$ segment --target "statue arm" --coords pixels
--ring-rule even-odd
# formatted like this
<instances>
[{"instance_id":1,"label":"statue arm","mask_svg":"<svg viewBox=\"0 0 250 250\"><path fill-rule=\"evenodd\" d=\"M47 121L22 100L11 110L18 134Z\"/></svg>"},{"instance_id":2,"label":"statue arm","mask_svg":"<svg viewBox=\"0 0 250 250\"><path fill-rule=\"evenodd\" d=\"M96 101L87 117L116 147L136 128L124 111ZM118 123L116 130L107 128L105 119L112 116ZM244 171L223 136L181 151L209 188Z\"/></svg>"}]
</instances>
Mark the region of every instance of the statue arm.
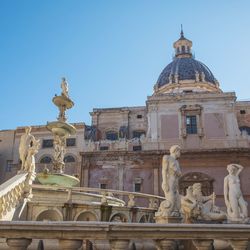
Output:
<instances>
[{"instance_id":1,"label":"statue arm","mask_svg":"<svg viewBox=\"0 0 250 250\"><path fill-rule=\"evenodd\" d=\"M242 166L238 164L234 164L236 165L238 169L236 175L239 176L240 172L243 170L243 166Z\"/></svg>"}]
</instances>

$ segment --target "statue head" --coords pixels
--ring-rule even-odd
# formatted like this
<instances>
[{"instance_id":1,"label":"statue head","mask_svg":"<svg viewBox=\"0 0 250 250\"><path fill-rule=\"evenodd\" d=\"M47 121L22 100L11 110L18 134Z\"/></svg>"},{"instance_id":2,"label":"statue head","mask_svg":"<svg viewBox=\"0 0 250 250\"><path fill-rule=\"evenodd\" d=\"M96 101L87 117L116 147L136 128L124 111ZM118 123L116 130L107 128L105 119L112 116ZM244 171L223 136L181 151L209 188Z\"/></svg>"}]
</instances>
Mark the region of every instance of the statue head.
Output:
<instances>
[{"instance_id":1,"label":"statue head","mask_svg":"<svg viewBox=\"0 0 250 250\"><path fill-rule=\"evenodd\" d=\"M181 153L181 149L179 145L174 145L170 147L170 155L175 157L177 160L179 158Z\"/></svg>"},{"instance_id":2,"label":"statue head","mask_svg":"<svg viewBox=\"0 0 250 250\"><path fill-rule=\"evenodd\" d=\"M227 167L227 171L230 173L228 174L235 175L238 169L238 168L237 164L229 164Z\"/></svg>"},{"instance_id":3,"label":"statue head","mask_svg":"<svg viewBox=\"0 0 250 250\"><path fill-rule=\"evenodd\" d=\"M193 193L196 195L202 195L201 186L202 188L201 183L194 183L192 187L193 187Z\"/></svg>"},{"instance_id":4,"label":"statue head","mask_svg":"<svg viewBox=\"0 0 250 250\"><path fill-rule=\"evenodd\" d=\"M186 194L188 195L192 195L193 193L193 186L189 186L186 190Z\"/></svg>"},{"instance_id":5,"label":"statue head","mask_svg":"<svg viewBox=\"0 0 250 250\"><path fill-rule=\"evenodd\" d=\"M31 132L31 127L29 126L27 127L25 127L25 133L28 134Z\"/></svg>"}]
</instances>

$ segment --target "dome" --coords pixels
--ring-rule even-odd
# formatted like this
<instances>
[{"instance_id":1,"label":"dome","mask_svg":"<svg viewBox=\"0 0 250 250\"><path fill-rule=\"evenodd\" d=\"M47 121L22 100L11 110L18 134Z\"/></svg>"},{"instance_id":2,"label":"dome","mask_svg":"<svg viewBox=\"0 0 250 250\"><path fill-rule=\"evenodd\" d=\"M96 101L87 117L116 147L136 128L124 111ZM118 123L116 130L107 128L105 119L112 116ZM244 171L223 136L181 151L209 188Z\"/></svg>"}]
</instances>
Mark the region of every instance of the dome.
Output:
<instances>
[{"instance_id":1,"label":"dome","mask_svg":"<svg viewBox=\"0 0 250 250\"><path fill-rule=\"evenodd\" d=\"M202 92L206 91L215 92L222 92L219 88L219 84L213 74L207 66L201 62L195 59L193 55L191 50L192 46L192 41L185 38L182 29L181 31L181 37L172 45L175 49L175 55L172 62L165 67L161 73L155 86L155 93L162 93L185 92Z\"/></svg>"},{"instance_id":2,"label":"dome","mask_svg":"<svg viewBox=\"0 0 250 250\"><path fill-rule=\"evenodd\" d=\"M183 80L204 80L215 85L217 84L217 81L214 76L210 70L206 65L199 61L194 59L195 58L177 58L175 57L173 61L174 62L172 62L166 66L160 75L157 82L158 88L162 87L164 85L175 82L174 81L174 77L178 75L178 80L179 82ZM203 77L203 79L199 78Z\"/></svg>"}]
</instances>

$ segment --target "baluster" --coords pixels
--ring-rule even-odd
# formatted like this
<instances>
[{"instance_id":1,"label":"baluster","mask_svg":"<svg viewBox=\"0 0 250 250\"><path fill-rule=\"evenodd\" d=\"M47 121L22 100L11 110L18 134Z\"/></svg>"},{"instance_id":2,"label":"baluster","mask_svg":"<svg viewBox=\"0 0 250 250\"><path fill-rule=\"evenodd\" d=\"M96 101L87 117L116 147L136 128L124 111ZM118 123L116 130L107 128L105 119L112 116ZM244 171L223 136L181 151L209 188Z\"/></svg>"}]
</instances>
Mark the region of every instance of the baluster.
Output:
<instances>
[{"instance_id":1,"label":"baluster","mask_svg":"<svg viewBox=\"0 0 250 250\"><path fill-rule=\"evenodd\" d=\"M133 194L129 194L128 196L129 200L128 201L128 205L126 206L130 207L134 207L135 205L135 203L134 198L135 198Z\"/></svg>"},{"instance_id":2,"label":"baluster","mask_svg":"<svg viewBox=\"0 0 250 250\"><path fill-rule=\"evenodd\" d=\"M102 205L106 205L108 203L107 200L107 194L105 191L100 193L102 194L101 203Z\"/></svg>"}]
</instances>

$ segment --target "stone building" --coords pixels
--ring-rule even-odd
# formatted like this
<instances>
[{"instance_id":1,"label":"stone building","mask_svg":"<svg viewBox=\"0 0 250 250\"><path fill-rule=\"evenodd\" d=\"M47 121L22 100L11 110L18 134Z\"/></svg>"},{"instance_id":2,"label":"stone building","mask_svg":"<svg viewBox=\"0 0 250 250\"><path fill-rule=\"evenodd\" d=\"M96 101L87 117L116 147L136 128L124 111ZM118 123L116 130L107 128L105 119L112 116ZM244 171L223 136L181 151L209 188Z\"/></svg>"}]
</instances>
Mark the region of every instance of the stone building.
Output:
<instances>
[{"instance_id":1,"label":"stone building","mask_svg":"<svg viewBox=\"0 0 250 250\"><path fill-rule=\"evenodd\" d=\"M238 224L191 224L160 224L154 223L140 224L147 222L154 222L154 217L163 194L161 190L161 164L162 156L167 153L172 145L177 144L183 148L180 163L183 174L179 182L180 191L183 195L187 187L199 181L202 185L203 196L216 192L216 203L224 208L223 193L223 179L227 174L226 166L230 163L237 163L244 166L244 170L240 177L244 198L250 203L250 146L250 102L236 101L235 92L222 92L218 82L207 66L195 59L191 52L192 42L181 33L180 39L174 43L175 55L172 62L165 67L154 87L154 93L146 99L146 106L94 109L91 113L92 123L89 127L83 123L72 124L76 127L76 134L67 139L67 152L64 160L66 164L65 173L79 176L81 188L76 188L36 185L32 185L30 173L23 172L16 174L20 167L18 150L20 138L24 133L24 127L19 127L15 130L0 131L0 182L5 182L1 185L0 208L0 231L0 249L10 249L79 249L177 249L176 239L183 250L203 249L210 250L213 243L213 249L248 249L250 226ZM53 151L53 137L45 126L32 126L32 134L41 141L41 148L36 156L36 172L52 167ZM103 189L116 189L116 191L108 190Z\"/></svg>"},{"instance_id":2,"label":"stone building","mask_svg":"<svg viewBox=\"0 0 250 250\"><path fill-rule=\"evenodd\" d=\"M0 183L4 182L10 178L15 175L20 168L19 153L18 151L20 140L21 135L25 133L25 127L19 127L14 130L4 130L0 131ZM53 136L49 130L47 129L45 125L40 126L32 126L32 134L38 139L40 139L41 147L36 157L36 171L38 172L42 171L45 167L49 169L53 168L52 167L53 153ZM80 166L81 158L79 153L83 147L83 141L84 137L83 133L84 123L76 123L72 125L76 126L76 135L69 137L66 142L67 146L67 152L65 156L66 168L66 173L74 175L78 175L80 172Z\"/></svg>"},{"instance_id":3,"label":"stone building","mask_svg":"<svg viewBox=\"0 0 250 250\"><path fill-rule=\"evenodd\" d=\"M85 143L82 152L81 185L85 186L134 191L158 195L162 195L161 186L161 158L169 149L171 145L178 144L182 147L181 165L183 173L180 184L181 193L185 193L186 187L196 182L202 182L203 194L210 194L214 191L217 196L218 204L224 207L223 196L223 179L226 174L226 165L233 162L245 166L244 175L241 176L244 195L250 203L250 196L249 188L250 164L249 132L250 124L250 102L237 101L235 92L223 92L220 88L219 83L206 65L195 59L192 53L192 41L185 38L182 31L180 37L173 45L176 52L172 62L167 65L163 70L154 86L154 93L146 98L146 106L95 109L90 113L92 117L92 126L85 126Z\"/></svg>"},{"instance_id":4,"label":"stone building","mask_svg":"<svg viewBox=\"0 0 250 250\"><path fill-rule=\"evenodd\" d=\"M80 175L81 186L133 191L158 195L162 195L161 186L161 160L163 155L168 152L171 145L178 144L182 147L181 165L183 173L180 184L181 193L185 193L185 188L195 182L202 182L204 194L209 194L215 191L219 205L224 206L223 197L223 179L226 174L226 165L233 162L245 166L244 173L241 177L243 191L246 198L250 203L249 179L250 173L250 152L249 143L250 123L250 102L237 101L235 92L223 92L220 88L219 83L206 65L195 59L192 53L192 41L185 38L182 31L180 37L173 45L175 52L174 60L164 68L155 85L153 94L147 97L146 106L93 109L91 113L92 123L90 127L82 123L75 124L78 133L73 137L68 139L66 173ZM0 131L0 170L1 182L16 174L19 165L18 148L20 137L24 132L24 128L20 127L15 130ZM40 139L42 146L36 157L37 165L37 172L41 171L46 167L51 168L53 137L44 126L34 126L32 130L33 135Z\"/></svg>"}]
</instances>

